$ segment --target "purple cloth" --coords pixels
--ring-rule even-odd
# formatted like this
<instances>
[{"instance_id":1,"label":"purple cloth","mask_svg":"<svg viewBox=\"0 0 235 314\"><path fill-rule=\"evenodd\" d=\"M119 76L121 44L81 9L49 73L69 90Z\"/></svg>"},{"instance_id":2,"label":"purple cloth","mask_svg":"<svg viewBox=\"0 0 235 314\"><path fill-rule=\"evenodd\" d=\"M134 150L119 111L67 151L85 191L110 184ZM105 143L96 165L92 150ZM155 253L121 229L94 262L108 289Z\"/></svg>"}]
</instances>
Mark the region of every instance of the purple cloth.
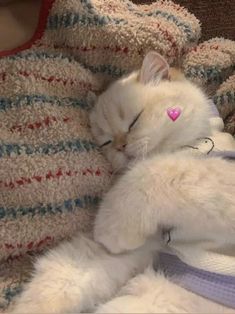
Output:
<instances>
[{"instance_id":1,"label":"purple cloth","mask_svg":"<svg viewBox=\"0 0 235 314\"><path fill-rule=\"evenodd\" d=\"M214 157L221 157L225 159L231 160L235 160L235 151L213 151L207 156Z\"/></svg>"},{"instance_id":2,"label":"purple cloth","mask_svg":"<svg viewBox=\"0 0 235 314\"><path fill-rule=\"evenodd\" d=\"M203 297L211 300L215 302L231 308L235 309L235 276L224 275L198 269L188 265L180 260L177 256L171 254L165 253L159 253L159 259L153 264L155 271L162 271L166 276L169 280L190 291Z\"/></svg>"},{"instance_id":3,"label":"purple cloth","mask_svg":"<svg viewBox=\"0 0 235 314\"><path fill-rule=\"evenodd\" d=\"M214 117L220 117L218 110L216 106L212 100L209 100L211 108L211 116Z\"/></svg>"},{"instance_id":4,"label":"purple cloth","mask_svg":"<svg viewBox=\"0 0 235 314\"><path fill-rule=\"evenodd\" d=\"M211 151L210 154L207 155L210 157L220 157L224 159L231 160L235 160L235 151L231 150L227 150L225 151L215 152Z\"/></svg>"},{"instance_id":5,"label":"purple cloth","mask_svg":"<svg viewBox=\"0 0 235 314\"><path fill-rule=\"evenodd\" d=\"M235 151L225 151L215 152L212 150L209 155L213 157L221 157L226 159L235 160ZM216 106L212 100L209 100L211 108L211 116L214 117L220 117L218 110Z\"/></svg>"}]
</instances>

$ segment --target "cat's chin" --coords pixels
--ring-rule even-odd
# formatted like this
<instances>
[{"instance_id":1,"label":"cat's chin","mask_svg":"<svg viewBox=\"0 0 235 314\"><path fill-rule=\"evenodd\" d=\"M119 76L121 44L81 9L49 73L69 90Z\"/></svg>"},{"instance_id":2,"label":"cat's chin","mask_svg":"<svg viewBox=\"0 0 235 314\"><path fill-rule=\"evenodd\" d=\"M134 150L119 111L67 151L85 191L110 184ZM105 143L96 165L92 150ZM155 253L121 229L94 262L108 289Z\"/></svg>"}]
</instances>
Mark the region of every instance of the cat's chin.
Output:
<instances>
[{"instance_id":1,"label":"cat's chin","mask_svg":"<svg viewBox=\"0 0 235 314\"><path fill-rule=\"evenodd\" d=\"M120 152L110 151L108 154L106 151L106 156L110 163L111 163L113 170L114 173L118 173L119 174L124 172L139 160L143 160L143 156L138 156L132 152L131 153L128 151Z\"/></svg>"},{"instance_id":2,"label":"cat's chin","mask_svg":"<svg viewBox=\"0 0 235 314\"><path fill-rule=\"evenodd\" d=\"M124 172L122 171L126 168L128 161L124 154L117 154L114 158L110 159L109 157L109 160L111 163L113 169L115 173L117 173Z\"/></svg>"},{"instance_id":3,"label":"cat's chin","mask_svg":"<svg viewBox=\"0 0 235 314\"><path fill-rule=\"evenodd\" d=\"M113 169L115 173L120 173L118 174L125 172L129 167L136 159L135 157L131 157L126 155L127 154L120 154L111 160L110 161L112 165Z\"/></svg>"}]
</instances>

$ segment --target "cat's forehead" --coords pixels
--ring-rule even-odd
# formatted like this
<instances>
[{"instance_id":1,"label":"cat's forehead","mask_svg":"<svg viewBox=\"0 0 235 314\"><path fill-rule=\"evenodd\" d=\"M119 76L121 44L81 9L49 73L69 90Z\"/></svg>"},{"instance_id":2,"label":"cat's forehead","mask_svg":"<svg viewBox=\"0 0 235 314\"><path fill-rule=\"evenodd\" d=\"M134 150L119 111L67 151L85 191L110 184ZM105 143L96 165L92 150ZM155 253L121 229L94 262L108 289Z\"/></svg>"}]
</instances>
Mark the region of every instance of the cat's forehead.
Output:
<instances>
[{"instance_id":1,"label":"cat's forehead","mask_svg":"<svg viewBox=\"0 0 235 314\"><path fill-rule=\"evenodd\" d=\"M143 88L143 86L139 86L136 84L130 84L124 85L119 83L115 84L102 95L103 97L99 100L104 103L102 104L107 107L107 111L119 113L123 118L127 117L127 118L138 110L142 108L146 102L147 97L146 93L146 89Z\"/></svg>"},{"instance_id":2,"label":"cat's forehead","mask_svg":"<svg viewBox=\"0 0 235 314\"><path fill-rule=\"evenodd\" d=\"M113 98L109 99L104 99L106 100L101 99L98 108L97 117L97 123L100 128L106 133L115 134L126 132L128 128L128 121L130 116L131 118L132 114L132 110L126 106L125 106L123 102L119 102L119 99Z\"/></svg>"},{"instance_id":3,"label":"cat's forehead","mask_svg":"<svg viewBox=\"0 0 235 314\"><path fill-rule=\"evenodd\" d=\"M138 113L141 111L143 102L139 101L138 103L137 99L139 100L141 99L134 96L130 97L129 90L127 91L121 89L121 93L117 93L117 90L109 90L104 93L100 96L96 105L95 111L93 115L93 121L103 133L106 133L112 135L122 134L127 132L130 124Z\"/></svg>"}]
</instances>

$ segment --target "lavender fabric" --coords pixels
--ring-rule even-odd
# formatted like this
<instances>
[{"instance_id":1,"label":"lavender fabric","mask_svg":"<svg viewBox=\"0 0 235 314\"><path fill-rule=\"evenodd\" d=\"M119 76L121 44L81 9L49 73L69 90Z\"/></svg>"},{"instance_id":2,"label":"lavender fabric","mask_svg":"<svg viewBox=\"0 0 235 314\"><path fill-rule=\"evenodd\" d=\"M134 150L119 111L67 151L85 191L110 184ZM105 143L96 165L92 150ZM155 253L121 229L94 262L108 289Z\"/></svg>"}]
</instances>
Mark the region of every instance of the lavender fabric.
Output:
<instances>
[{"instance_id":1,"label":"lavender fabric","mask_svg":"<svg viewBox=\"0 0 235 314\"><path fill-rule=\"evenodd\" d=\"M217 151L213 152L213 151L208 155L211 157L221 157L225 159L231 160L235 160L235 151Z\"/></svg>"},{"instance_id":2,"label":"lavender fabric","mask_svg":"<svg viewBox=\"0 0 235 314\"><path fill-rule=\"evenodd\" d=\"M177 256L171 254L165 253L160 253L159 258L154 264L154 269L157 271L161 271L167 276L169 280L190 291L201 296L228 307L235 309L235 276L224 275L198 269L188 265L180 260Z\"/></svg>"},{"instance_id":3,"label":"lavender fabric","mask_svg":"<svg viewBox=\"0 0 235 314\"><path fill-rule=\"evenodd\" d=\"M221 157L225 159L234 160L235 160L235 151L215 151L217 152L211 151L209 155L209 156L216 157ZM211 109L211 113L212 117L220 117L218 110L216 106L212 100L210 100Z\"/></svg>"},{"instance_id":4,"label":"lavender fabric","mask_svg":"<svg viewBox=\"0 0 235 314\"><path fill-rule=\"evenodd\" d=\"M219 112L216 106L212 100L209 100L211 107L211 116L214 117L220 117Z\"/></svg>"}]
</instances>

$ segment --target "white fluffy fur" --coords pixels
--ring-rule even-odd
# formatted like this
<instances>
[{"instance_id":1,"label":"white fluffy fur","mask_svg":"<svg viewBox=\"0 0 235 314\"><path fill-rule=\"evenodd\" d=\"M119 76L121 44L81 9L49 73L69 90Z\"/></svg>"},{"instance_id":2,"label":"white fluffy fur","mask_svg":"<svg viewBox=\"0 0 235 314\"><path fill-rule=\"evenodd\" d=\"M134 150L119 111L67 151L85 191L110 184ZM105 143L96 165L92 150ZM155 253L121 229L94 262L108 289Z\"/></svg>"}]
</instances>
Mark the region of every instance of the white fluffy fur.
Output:
<instances>
[{"instance_id":1,"label":"white fluffy fur","mask_svg":"<svg viewBox=\"0 0 235 314\"><path fill-rule=\"evenodd\" d=\"M25 288L24 292L17 301L12 313L70 313L93 312L98 304L109 300L126 282L126 281L137 273L142 272L149 263L152 255L152 251L149 247L143 250L142 249L131 253L118 256L111 255L101 246L88 237L80 235L73 239L73 241L62 244L43 257L39 259L35 266L35 272L34 277Z\"/></svg>"},{"instance_id":2,"label":"white fluffy fur","mask_svg":"<svg viewBox=\"0 0 235 314\"><path fill-rule=\"evenodd\" d=\"M162 228L172 227L172 245L187 253L187 248L191 248L190 255L185 254L185 260L192 264L197 255L193 253L205 250L208 254L215 249L223 249L226 242L235 247L235 180L233 163L217 158L202 158L180 148L185 145L189 145L201 137L208 136L210 127L209 120L209 107L207 99L199 89L185 80L173 81L164 80L168 77L163 61L156 69L160 70L161 78L157 76L151 63L151 78L148 71L141 71L140 82L138 72L113 84L99 99L91 116L92 130L100 145L110 139L114 141L104 148L104 152L117 170L122 169L130 160L139 159L138 163L131 165L129 170L117 181L103 199L95 224L94 237L97 242L79 235L71 242L62 244L37 261L34 277L16 302L12 313L70 313L87 312L110 313L235 313L235 311L201 297L186 290L171 282L160 273L154 272L151 266L153 257L165 244L162 234ZM175 123L166 117L166 107L180 106L183 114ZM211 119L214 138L220 139L219 122ZM229 137L223 138L222 144L228 149L234 149L234 141ZM128 132L129 126L138 113L144 110L132 130ZM149 66L145 59L144 67ZM156 54L156 63L160 57ZM209 270L211 265L205 263ZM216 146L220 148L218 139ZM151 62L155 59L150 55Z\"/></svg>"}]
</instances>

